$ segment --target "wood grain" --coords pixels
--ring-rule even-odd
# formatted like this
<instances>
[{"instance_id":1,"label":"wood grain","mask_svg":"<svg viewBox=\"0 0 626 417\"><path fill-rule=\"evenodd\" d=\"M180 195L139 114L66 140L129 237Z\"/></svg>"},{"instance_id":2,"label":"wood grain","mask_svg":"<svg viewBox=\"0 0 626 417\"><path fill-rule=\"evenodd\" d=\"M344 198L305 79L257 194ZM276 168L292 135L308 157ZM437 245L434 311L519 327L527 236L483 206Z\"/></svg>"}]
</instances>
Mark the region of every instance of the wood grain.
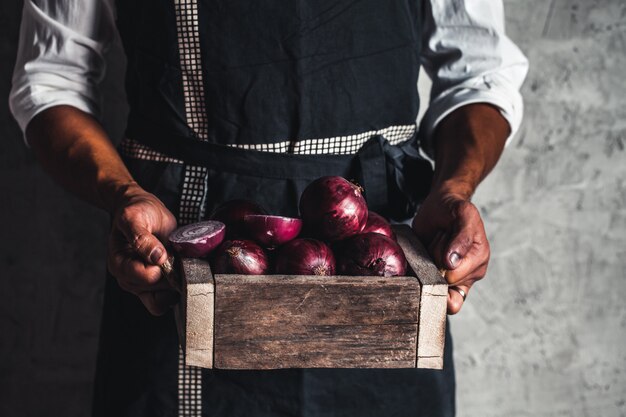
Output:
<instances>
[{"instance_id":1,"label":"wood grain","mask_svg":"<svg viewBox=\"0 0 626 417\"><path fill-rule=\"evenodd\" d=\"M215 366L224 369L259 369L333 367L386 368L415 367L420 286L414 277L359 277L271 276L250 276L216 275L215 336Z\"/></svg>"},{"instance_id":2,"label":"wood grain","mask_svg":"<svg viewBox=\"0 0 626 417\"><path fill-rule=\"evenodd\" d=\"M417 355L417 368L443 369L443 355L445 344L445 332L448 286L446 281L441 275L426 251L409 226L400 225L393 227L399 243L403 248L409 265L421 284L421 296L419 314L419 321Z\"/></svg>"}]
</instances>

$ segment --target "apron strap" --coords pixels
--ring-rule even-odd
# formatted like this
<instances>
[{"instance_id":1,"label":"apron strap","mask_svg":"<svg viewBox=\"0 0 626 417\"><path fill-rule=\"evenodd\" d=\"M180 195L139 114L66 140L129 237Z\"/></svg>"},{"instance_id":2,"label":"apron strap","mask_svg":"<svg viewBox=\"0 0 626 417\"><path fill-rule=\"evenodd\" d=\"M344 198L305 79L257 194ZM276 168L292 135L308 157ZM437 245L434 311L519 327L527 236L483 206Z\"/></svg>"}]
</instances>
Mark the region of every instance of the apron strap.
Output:
<instances>
[{"instance_id":1,"label":"apron strap","mask_svg":"<svg viewBox=\"0 0 626 417\"><path fill-rule=\"evenodd\" d=\"M376 135L369 139L361 148L357 154L360 167L361 184L365 190L365 195L369 208L376 212L381 213L387 211L388 201L388 188L386 164L385 154L383 145L385 140L382 135Z\"/></svg>"}]
</instances>

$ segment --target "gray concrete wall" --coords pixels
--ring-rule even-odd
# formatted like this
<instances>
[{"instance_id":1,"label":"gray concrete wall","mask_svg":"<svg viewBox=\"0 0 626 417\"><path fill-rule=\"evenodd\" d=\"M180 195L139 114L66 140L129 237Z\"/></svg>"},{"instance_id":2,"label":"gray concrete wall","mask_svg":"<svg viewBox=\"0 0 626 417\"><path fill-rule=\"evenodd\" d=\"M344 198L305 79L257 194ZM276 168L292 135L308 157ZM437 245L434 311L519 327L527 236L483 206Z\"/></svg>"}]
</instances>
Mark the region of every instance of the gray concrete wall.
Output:
<instances>
[{"instance_id":1,"label":"gray concrete wall","mask_svg":"<svg viewBox=\"0 0 626 417\"><path fill-rule=\"evenodd\" d=\"M577 416L626 416L626 196L626 34L626 2L618 0L578 1L571 0L531 1L505 1L508 31L531 60L531 71L523 89L527 114L518 139L508 149L497 169L476 195L492 244L493 257L487 279L473 291L463 312L451 320L456 339L459 389L459 416Z\"/></svg>"},{"instance_id":2,"label":"gray concrete wall","mask_svg":"<svg viewBox=\"0 0 626 417\"><path fill-rule=\"evenodd\" d=\"M626 135L626 21L626 3L620 0L505 0L508 30L531 60L531 71L524 89L527 116L517 140L509 147L496 171L488 178L474 199L482 211L491 240L493 256L488 277L474 288L462 313L451 319L456 348L459 417L626 416L626 306ZM21 1L17 0L0 1L0 196L0 296L0 417L88 416L104 266L105 215L63 192L44 175L22 143L20 134L7 112L6 102L15 50ZM121 84L115 82L123 66L118 51L113 51L107 89L106 123L115 138L120 136L124 110Z\"/></svg>"}]
</instances>

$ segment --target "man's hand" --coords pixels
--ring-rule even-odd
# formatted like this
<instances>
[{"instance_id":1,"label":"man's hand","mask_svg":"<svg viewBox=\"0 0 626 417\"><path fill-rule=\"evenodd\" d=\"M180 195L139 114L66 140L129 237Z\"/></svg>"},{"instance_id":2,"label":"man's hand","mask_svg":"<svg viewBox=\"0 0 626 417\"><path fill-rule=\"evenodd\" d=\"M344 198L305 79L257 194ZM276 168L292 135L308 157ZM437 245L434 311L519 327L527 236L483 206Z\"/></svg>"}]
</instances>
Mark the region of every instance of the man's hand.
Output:
<instances>
[{"instance_id":1,"label":"man's hand","mask_svg":"<svg viewBox=\"0 0 626 417\"><path fill-rule=\"evenodd\" d=\"M109 239L107 268L117 279L122 288L138 296L151 314L164 314L170 306L176 302L178 296L161 276L160 266L167 258L166 250L159 240L164 240L176 226L175 218L155 196L146 192L136 184L105 132L95 118L71 106L60 105L46 109L33 118L26 130L26 135L35 155L47 172L67 189L91 203L109 212L113 217L113 226Z\"/></svg>"},{"instance_id":2,"label":"man's hand","mask_svg":"<svg viewBox=\"0 0 626 417\"><path fill-rule=\"evenodd\" d=\"M462 196L448 191L437 191L430 194L423 203L413 221L413 228L417 236L427 247L437 266L446 270L446 279L450 286L458 287L467 294L474 282L483 278L486 274L490 253L489 245L480 215L476 207L468 200ZM464 302L463 298L459 292L449 288L447 306L448 314L455 314L459 312Z\"/></svg>"},{"instance_id":3,"label":"man's hand","mask_svg":"<svg viewBox=\"0 0 626 417\"><path fill-rule=\"evenodd\" d=\"M431 192L424 201L413 221L413 228L423 244L427 247L437 266L447 271L446 278L450 286L458 288L466 294L474 283L486 275L490 252L482 220L476 207L469 201L476 188L496 164L501 154L510 131L509 125L498 109L488 104L477 103L464 106L452 111L438 126L434 137L435 169ZM448 314L455 314L459 312L464 301L460 292L450 289L448 296Z\"/></svg>"},{"instance_id":4,"label":"man's hand","mask_svg":"<svg viewBox=\"0 0 626 417\"><path fill-rule=\"evenodd\" d=\"M114 213L112 229L109 236L107 265L110 272L117 280L121 288L138 296L148 311L154 315L161 315L167 312L170 307L178 301L179 296L162 275L160 266L168 259L167 251L161 242L177 227L175 218L162 202L153 195L146 192L136 185L132 185L125 192L117 208Z\"/></svg>"}]
</instances>

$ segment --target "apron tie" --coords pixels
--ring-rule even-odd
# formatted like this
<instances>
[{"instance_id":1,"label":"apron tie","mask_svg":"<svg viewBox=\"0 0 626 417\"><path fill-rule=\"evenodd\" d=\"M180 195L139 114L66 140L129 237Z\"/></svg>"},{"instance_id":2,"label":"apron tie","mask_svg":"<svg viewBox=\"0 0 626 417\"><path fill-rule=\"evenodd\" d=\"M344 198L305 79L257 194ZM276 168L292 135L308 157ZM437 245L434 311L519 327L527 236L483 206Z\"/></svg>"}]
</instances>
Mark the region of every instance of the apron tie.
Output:
<instances>
[{"instance_id":1,"label":"apron tie","mask_svg":"<svg viewBox=\"0 0 626 417\"><path fill-rule=\"evenodd\" d=\"M388 204L386 158L385 160L384 143L385 139L380 135L376 135L369 139L361 148L357 153L360 169L360 182L365 191L365 195L369 209L376 212L381 213L385 212Z\"/></svg>"}]
</instances>

